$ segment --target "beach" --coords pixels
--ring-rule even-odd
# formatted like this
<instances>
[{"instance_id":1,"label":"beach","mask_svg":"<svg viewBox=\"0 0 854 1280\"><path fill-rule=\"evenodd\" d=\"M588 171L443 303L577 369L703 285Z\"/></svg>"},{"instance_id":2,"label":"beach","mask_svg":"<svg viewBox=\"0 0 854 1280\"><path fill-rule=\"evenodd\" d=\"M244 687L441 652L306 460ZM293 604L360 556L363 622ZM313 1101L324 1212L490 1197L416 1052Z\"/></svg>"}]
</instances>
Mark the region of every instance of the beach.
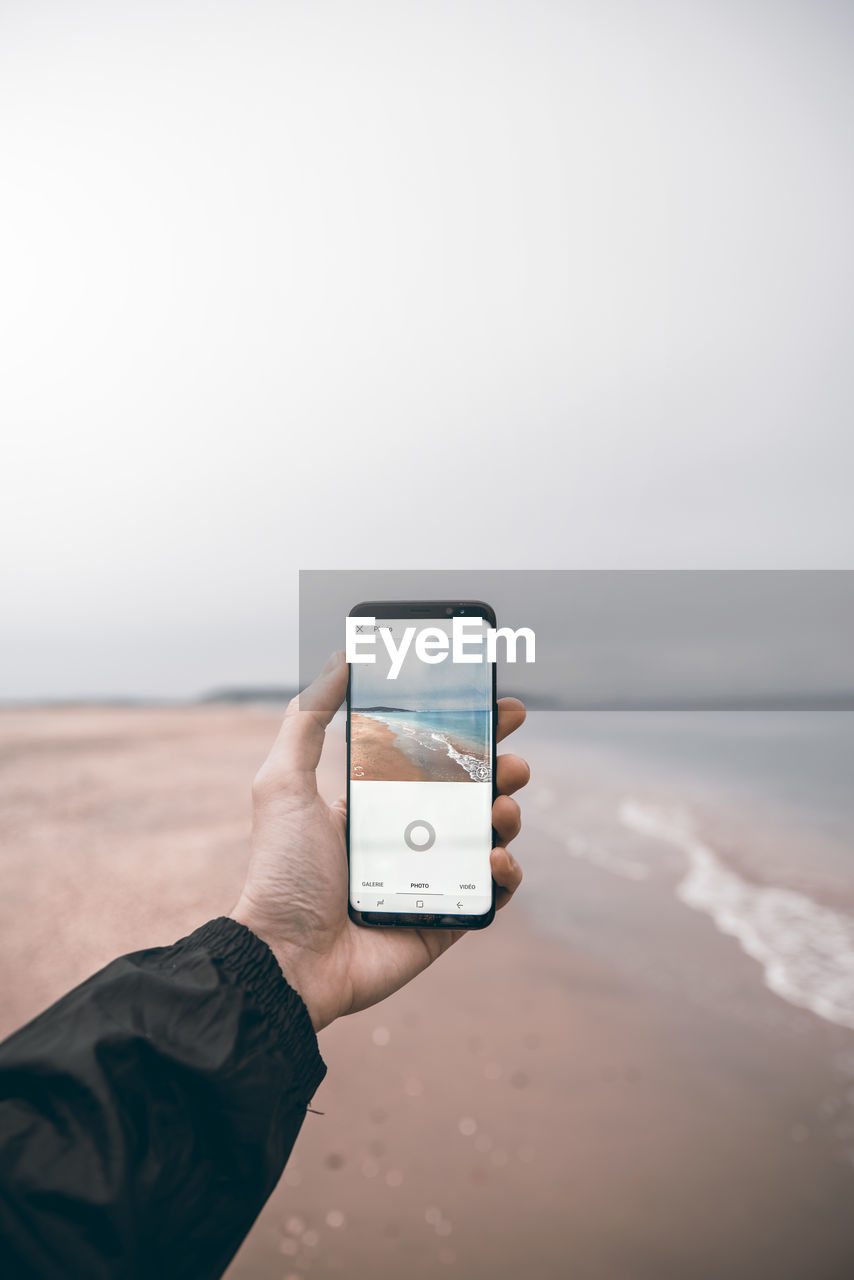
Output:
<instances>
[{"instance_id":1,"label":"beach","mask_svg":"<svg viewBox=\"0 0 854 1280\"><path fill-rule=\"evenodd\" d=\"M646 749L618 751L544 715L533 717L510 745L532 763L533 783L521 796L524 828L514 848L526 872L518 897L487 931L466 937L419 979L381 1005L334 1024L319 1035L327 1071L282 1179L229 1270L230 1280L285 1280L342 1275L371 1278L573 1276L586 1280L757 1280L844 1280L854 1258L854 1030L844 1023L849 996L846 922L854 917L843 822L798 821L760 792L735 791L704 764L693 774ZM234 905L247 860L251 781L277 731L279 713L268 706L163 708L74 708L0 713L0 800L4 893L0 899L0 1031L6 1034L117 953L171 941ZM335 722L318 780L328 799L340 795L346 760L342 724Z\"/></svg>"},{"instance_id":2,"label":"beach","mask_svg":"<svg viewBox=\"0 0 854 1280\"><path fill-rule=\"evenodd\" d=\"M351 716L351 748L350 771L351 780L472 782L490 780L487 747L456 735L442 724L441 712L435 718L437 727L421 728L413 714L402 713L381 715L353 712Z\"/></svg>"},{"instance_id":3,"label":"beach","mask_svg":"<svg viewBox=\"0 0 854 1280\"><path fill-rule=\"evenodd\" d=\"M388 726L373 717L353 712L351 719L351 755L350 774L351 780L366 780L429 781L429 774L405 755L396 745L396 735Z\"/></svg>"}]
</instances>

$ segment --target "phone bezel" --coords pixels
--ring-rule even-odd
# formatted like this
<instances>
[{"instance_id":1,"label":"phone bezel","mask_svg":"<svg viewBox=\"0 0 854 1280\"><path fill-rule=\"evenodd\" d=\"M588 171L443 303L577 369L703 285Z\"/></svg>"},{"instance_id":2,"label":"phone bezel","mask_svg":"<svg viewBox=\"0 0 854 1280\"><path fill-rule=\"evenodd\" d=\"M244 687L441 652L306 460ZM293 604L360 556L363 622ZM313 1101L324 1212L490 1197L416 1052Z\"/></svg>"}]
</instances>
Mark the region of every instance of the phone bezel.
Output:
<instances>
[{"instance_id":1,"label":"phone bezel","mask_svg":"<svg viewBox=\"0 0 854 1280\"><path fill-rule=\"evenodd\" d=\"M355 923L364 927L395 927L429 929L478 930L488 926L495 917L497 885L492 878L492 902L489 910L482 914L367 912L354 908L351 899L350 863L350 828L349 824L351 771L350 760L351 679L348 671L346 710L346 754L347 800L346 843L348 867L348 915ZM480 600L367 601L354 605L348 616L432 620L446 620L455 616L482 617L492 628L496 627L495 613L491 606ZM491 771L493 804L496 797L497 721L497 695L496 664L492 663L492 748ZM492 827L492 848L496 845L498 834Z\"/></svg>"}]
</instances>

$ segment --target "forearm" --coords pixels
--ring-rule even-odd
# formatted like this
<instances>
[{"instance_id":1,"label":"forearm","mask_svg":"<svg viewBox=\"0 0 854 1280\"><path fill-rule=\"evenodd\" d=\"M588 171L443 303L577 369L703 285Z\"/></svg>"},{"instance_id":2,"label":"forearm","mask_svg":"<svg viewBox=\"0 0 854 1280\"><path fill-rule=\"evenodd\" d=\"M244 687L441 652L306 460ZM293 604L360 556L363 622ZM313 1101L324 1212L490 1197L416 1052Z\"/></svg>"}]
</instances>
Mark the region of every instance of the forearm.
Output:
<instances>
[{"instance_id":1,"label":"forearm","mask_svg":"<svg viewBox=\"0 0 854 1280\"><path fill-rule=\"evenodd\" d=\"M310 1019L300 997L287 985L270 950L242 925L221 918L173 946L124 956L77 988L0 1046L0 1233L11 1245L19 1274L99 1277L163 1275L199 1279L221 1275L282 1172L312 1095L325 1074Z\"/></svg>"}]
</instances>

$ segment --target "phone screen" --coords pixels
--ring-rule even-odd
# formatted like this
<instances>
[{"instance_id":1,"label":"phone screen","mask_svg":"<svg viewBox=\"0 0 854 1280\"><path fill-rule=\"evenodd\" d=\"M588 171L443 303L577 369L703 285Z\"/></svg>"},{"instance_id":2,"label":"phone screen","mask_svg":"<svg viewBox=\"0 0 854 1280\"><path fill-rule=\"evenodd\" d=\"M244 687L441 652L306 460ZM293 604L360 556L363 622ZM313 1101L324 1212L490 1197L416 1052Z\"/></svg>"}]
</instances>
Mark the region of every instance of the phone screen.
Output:
<instances>
[{"instance_id":1,"label":"phone screen","mask_svg":"<svg viewBox=\"0 0 854 1280\"><path fill-rule=\"evenodd\" d=\"M395 679L388 678L394 662L380 634L375 635L375 662L351 665L349 712L349 822L350 900L355 912L425 917L425 925L435 916L485 916L492 912L493 891L489 857L492 845L494 671L482 648L482 661L454 661L450 650L442 661L422 662L411 642ZM452 617L377 617L375 629L388 628L398 648L406 628L432 629L452 639ZM484 634L489 624L485 618L468 618L469 635Z\"/></svg>"}]
</instances>

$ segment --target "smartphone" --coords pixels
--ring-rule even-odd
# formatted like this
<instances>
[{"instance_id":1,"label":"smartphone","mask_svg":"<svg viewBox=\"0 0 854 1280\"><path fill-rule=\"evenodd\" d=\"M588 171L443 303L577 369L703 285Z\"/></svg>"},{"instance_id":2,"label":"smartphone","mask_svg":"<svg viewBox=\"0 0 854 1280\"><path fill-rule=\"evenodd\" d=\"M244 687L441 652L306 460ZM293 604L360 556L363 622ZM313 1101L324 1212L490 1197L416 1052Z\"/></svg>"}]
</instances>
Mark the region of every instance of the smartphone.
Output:
<instances>
[{"instance_id":1,"label":"smartphone","mask_svg":"<svg viewBox=\"0 0 854 1280\"><path fill-rule=\"evenodd\" d=\"M496 887L491 875L490 852L497 838L491 823L495 784L496 675L483 644L481 661L454 661L451 649L455 618L466 619L466 633L475 638L496 625L494 610L482 601L366 601L350 610L351 618L372 618L373 640L362 641L375 661L350 664L347 701L347 726L349 915L362 926L473 929L485 928L494 919ZM396 651L402 648L407 628L430 629L433 655L443 650L442 636L447 636L449 653L442 659L421 660L412 642L398 664L381 632L385 628ZM478 652L476 643L465 648L469 656Z\"/></svg>"}]
</instances>

